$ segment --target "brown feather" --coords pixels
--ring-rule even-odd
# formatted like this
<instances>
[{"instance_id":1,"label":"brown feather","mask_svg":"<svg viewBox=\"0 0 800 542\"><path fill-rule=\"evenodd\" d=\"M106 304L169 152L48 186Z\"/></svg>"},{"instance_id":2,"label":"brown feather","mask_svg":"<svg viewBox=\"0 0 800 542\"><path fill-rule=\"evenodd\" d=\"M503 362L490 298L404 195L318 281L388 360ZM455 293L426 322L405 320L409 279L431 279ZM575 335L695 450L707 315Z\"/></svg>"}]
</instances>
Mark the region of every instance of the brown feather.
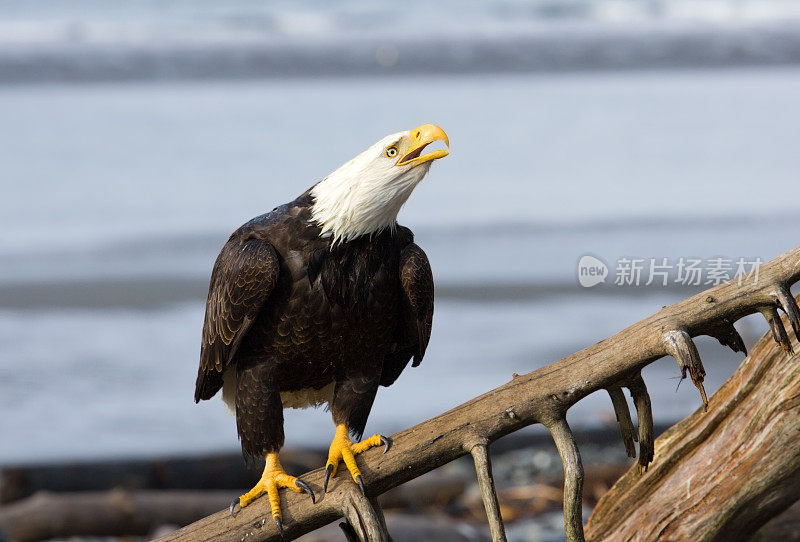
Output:
<instances>
[{"instance_id":1,"label":"brown feather","mask_svg":"<svg viewBox=\"0 0 800 542\"><path fill-rule=\"evenodd\" d=\"M416 365L422 359L430 337L433 308L433 279L425 253L414 243L412 231L399 226L332 246L330 238L320 237L320 228L310 220L311 197L308 192L296 200L248 222L233 234L219 255L211 277L195 400L211 398L222 386L222 372L234 369L237 380L235 403L239 433L245 454L258 455L279 449L283 442L281 394L293 393L295 397L314 397L320 394L303 390L320 390L332 384L334 392L329 405L335 423L345 423L356 434L362 432L379 385L390 385L413 357Z\"/></svg>"},{"instance_id":2,"label":"brown feather","mask_svg":"<svg viewBox=\"0 0 800 542\"><path fill-rule=\"evenodd\" d=\"M201 355L195 392L195 401L211 398L222 386L221 375L230 362L248 329L256 318L261 307L273 289L278 277L279 265L277 254L268 242L250 237L244 232L237 231L224 246L216 261L211 277L202 337Z\"/></svg>"}]
</instances>

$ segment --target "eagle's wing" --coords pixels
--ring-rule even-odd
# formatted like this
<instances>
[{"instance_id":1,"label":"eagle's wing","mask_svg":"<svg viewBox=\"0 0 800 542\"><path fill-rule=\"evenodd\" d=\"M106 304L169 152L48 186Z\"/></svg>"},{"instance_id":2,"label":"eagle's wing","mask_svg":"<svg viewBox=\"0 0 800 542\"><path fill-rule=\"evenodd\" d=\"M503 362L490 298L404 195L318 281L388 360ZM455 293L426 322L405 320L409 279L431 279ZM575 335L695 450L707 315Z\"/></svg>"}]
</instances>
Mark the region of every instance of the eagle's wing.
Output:
<instances>
[{"instance_id":1,"label":"eagle's wing","mask_svg":"<svg viewBox=\"0 0 800 542\"><path fill-rule=\"evenodd\" d=\"M400 253L400 279L403 296L403 315L398 347L385 361L381 381L382 385L387 386L394 382L413 356L413 367L419 365L423 359L430 337L432 326L434 303L434 288L432 272L425 252L417 244L411 243Z\"/></svg>"},{"instance_id":2,"label":"eagle's wing","mask_svg":"<svg viewBox=\"0 0 800 542\"><path fill-rule=\"evenodd\" d=\"M421 363L428 345L432 327L434 300L434 288L432 272L426 254L418 245L411 243L402 251L400 259L400 276L402 288L404 295L406 317L412 336L410 342L414 344L412 366L416 367Z\"/></svg>"},{"instance_id":3,"label":"eagle's wing","mask_svg":"<svg viewBox=\"0 0 800 542\"><path fill-rule=\"evenodd\" d=\"M279 260L273 246L265 240L250 237L243 239L232 238L223 248L216 261L212 272L206 308L202 337L201 355L195 392L195 401L211 398L222 387L222 373L231 362L242 339L276 284L279 273Z\"/></svg>"}]
</instances>

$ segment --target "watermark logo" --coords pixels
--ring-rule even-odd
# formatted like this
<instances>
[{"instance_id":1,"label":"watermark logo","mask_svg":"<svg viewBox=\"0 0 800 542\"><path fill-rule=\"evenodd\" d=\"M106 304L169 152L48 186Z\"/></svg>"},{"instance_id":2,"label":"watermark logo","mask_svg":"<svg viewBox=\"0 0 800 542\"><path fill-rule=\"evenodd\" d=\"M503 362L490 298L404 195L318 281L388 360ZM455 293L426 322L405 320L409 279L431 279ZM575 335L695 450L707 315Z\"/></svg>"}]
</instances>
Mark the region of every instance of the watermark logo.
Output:
<instances>
[{"instance_id":1,"label":"watermark logo","mask_svg":"<svg viewBox=\"0 0 800 542\"><path fill-rule=\"evenodd\" d=\"M588 288L604 282L609 273L609 269L606 263L600 259L591 255L584 255L579 259L577 272L580 285Z\"/></svg>"},{"instance_id":2,"label":"watermark logo","mask_svg":"<svg viewBox=\"0 0 800 542\"><path fill-rule=\"evenodd\" d=\"M619 286L667 286L672 283L687 286L713 286L729 282L736 282L740 285L747 281L757 285L760 267L763 262L762 258L732 258L716 257L704 259L700 258L682 257L676 259L660 258L621 257L617 260L613 270L613 284ZM591 255L584 255L579 259L577 272L580 285L588 288L604 282L609 273L609 267L603 260Z\"/></svg>"}]
</instances>

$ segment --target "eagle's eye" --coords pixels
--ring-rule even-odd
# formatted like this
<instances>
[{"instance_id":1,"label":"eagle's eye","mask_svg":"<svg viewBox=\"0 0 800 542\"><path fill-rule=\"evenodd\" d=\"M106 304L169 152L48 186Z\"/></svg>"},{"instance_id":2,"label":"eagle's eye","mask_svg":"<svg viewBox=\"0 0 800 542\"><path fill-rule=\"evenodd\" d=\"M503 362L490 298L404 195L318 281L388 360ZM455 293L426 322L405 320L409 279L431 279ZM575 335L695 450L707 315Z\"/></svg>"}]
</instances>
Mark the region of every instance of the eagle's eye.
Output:
<instances>
[{"instance_id":1,"label":"eagle's eye","mask_svg":"<svg viewBox=\"0 0 800 542\"><path fill-rule=\"evenodd\" d=\"M392 158L398 155L398 151L397 147L393 146L391 146L386 149L385 153L388 158Z\"/></svg>"}]
</instances>

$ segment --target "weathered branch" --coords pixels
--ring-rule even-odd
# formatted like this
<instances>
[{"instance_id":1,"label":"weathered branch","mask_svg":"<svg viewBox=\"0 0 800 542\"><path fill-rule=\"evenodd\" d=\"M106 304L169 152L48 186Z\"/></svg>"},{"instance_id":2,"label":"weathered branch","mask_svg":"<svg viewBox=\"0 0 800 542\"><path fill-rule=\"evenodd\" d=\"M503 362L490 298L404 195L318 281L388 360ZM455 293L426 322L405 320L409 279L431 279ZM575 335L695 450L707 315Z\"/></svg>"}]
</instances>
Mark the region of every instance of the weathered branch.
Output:
<instances>
[{"instance_id":1,"label":"weathered branch","mask_svg":"<svg viewBox=\"0 0 800 542\"><path fill-rule=\"evenodd\" d=\"M667 351L676 361L681 369L682 377L685 378L688 371L693 382L700 392L704 407L707 411L708 402L703 383L706 373L699 356L695 343L686 331L682 329L667 331L664 335Z\"/></svg>"},{"instance_id":2,"label":"weathered branch","mask_svg":"<svg viewBox=\"0 0 800 542\"><path fill-rule=\"evenodd\" d=\"M722 345L730 348L735 352L740 352L747 356L747 350L742 338L733 325L732 321L726 318L721 318L717 325L708 330L707 334L717 339Z\"/></svg>"},{"instance_id":3,"label":"weathered branch","mask_svg":"<svg viewBox=\"0 0 800 542\"><path fill-rule=\"evenodd\" d=\"M475 463L476 473L484 506L489 524L493 542L506 542L506 535L502 519L491 470L491 462L488 450L488 444L482 443L472 446L470 452Z\"/></svg>"},{"instance_id":4,"label":"weathered branch","mask_svg":"<svg viewBox=\"0 0 800 542\"><path fill-rule=\"evenodd\" d=\"M389 538L382 512L379 506L360 492L357 488L354 487L349 489L349 495L344 504L344 517L346 518L357 538L361 542L388 542Z\"/></svg>"},{"instance_id":5,"label":"weathered branch","mask_svg":"<svg viewBox=\"0 0 800 542\"><path fill-rule=\"evenodd\" d=\"M587 539L592 541L679 540L711 541L746 540L764 523L800 498L800 374L797 357L775 347L771 338L766 336L754 347L750 356L710 399L707 413L698 411L665 432L656 442L656 460L646 474L642 475L631 468L598 503L587 527Z\"/></svg>"},{"instance_id":6,"label":"weathered branch","mask_svg":"<svg viewBox=\"0 0 800 542\"><path fill-rule=\"evenodd\" d=\"M777 340L786 348L789 343L779 318L774 317L778 306L787 303L785 310L794 312L793 299L785 294L790 286L800 278L800 247L762 265L757 283L746 281L723 284L668 307L601 342L531 373L513 378L510 382L445 413L393 436L394 447L385 457L377 450L369 450L359 457L367 487L367 495L373 497L468 453L465 447L477 437L488 443L528 425L562 419L568 408L594 391L622 386L629 386L639 415L640 447L639 466L643 469L652 461L652 415L646 389L639 373L643 367L664 356L679 354L696 383L703 373L689 346L688 358L683 348L668 346L670 336L692 337L703 334L714 336L736 350L742 350L741 338L731 330L731 323L745 315L760 311L767 316ZM342 517L353 486L343 475L335 479L327 494L322 494L323 469L318 469L302 477L322 497L316 505L292 492L283 492L284 526L288 536L297 536ZM266 513L265 502L261 499L232 518L224 510L163 538L170 541L223 540L256 542L280 539L277 530L271 522L260 522Z\"/></svg>"},{"instance_id":7,"label":"weathered branch","mask_svg":"<svg viewBox=\"0 0 800 542\"><path fill-rule=\"evenodd\" d=\"M792 353L792 346L787 333L783 324L776 306L768 306L760 309L760 312L763 314L769 325L774 341L780 345L783 350L789 353Z\"/></svg>"},{"instance_id":8,"label":"weathered branch","mask_svg":"<svg viewBox=\"0 0 800 542\"><path fill-rule=\"evenodd\" d=\"M636 458L636 450L634 442L638 440L634 431L634 427L631 418L629 409L622 390L619 386L610 386L606 389L611 399L615 412L616 418L620 426L621 435L625 446L628 457Z\"/></svg>"},{"instance_id":9,"label":"weathered branch","mask_svg":"<svg viewBox=\"0 0 800 542\"><path fill-rule=\"evenodd\" d=\"M651 403L649 395L644 381L638 371L635 376L630 379L627 385L629 389L637 411L639 434L639 456L637 468L639 472L646 472L648 467L654 456L654 441L653 419Z\"/></svg>"},{"instance_id":10,"label":"weathered branch","mask_svg":"<svg viewBox=\"0 0 800 542\"><path fill-rule=\"evenodd\" d=\"M545 425L550 432L557 447L563 464L564 474L564 494L563 498L564 508L564 522L567 542L584 542L582 511L583 468L580 454L569 426L564 417L551 421L546 421Z\"/></svg>"},{"instance_id":11,"label":"weathered branch","mask_svg":"<svg viewBox=\"0 0 800 542\"><path fill-rule=\"evenodd\" d=\"M776 303L787 315L788 319L796 337L800 337L800 309L790 292L787 286L783 284L779 284L773 293Z\"/></svg>"}]
</instances>

